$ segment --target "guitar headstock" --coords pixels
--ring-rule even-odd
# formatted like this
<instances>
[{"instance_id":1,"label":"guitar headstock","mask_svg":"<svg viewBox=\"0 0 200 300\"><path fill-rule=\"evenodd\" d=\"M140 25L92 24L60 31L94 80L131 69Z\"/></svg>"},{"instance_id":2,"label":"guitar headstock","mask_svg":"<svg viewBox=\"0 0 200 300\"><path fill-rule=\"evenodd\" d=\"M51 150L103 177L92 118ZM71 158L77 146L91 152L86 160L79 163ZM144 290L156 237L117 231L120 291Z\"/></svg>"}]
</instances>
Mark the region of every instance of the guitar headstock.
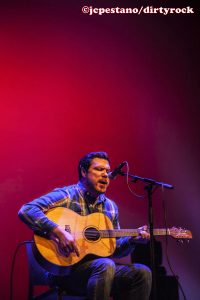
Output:
<instances>
[{"instance_id":1,"label":"guitar headstock","mask_svg":"<svg viewBox=\"0 0 200 300\"><path fill-rule=\"evenodd\" d=\"M191 231L185 229L173 227L169 229L169 233L170 235L171 236L176 239L180 240L185 239L189 240L192 239L192 235Z\"/></svg>"}]
</instances>

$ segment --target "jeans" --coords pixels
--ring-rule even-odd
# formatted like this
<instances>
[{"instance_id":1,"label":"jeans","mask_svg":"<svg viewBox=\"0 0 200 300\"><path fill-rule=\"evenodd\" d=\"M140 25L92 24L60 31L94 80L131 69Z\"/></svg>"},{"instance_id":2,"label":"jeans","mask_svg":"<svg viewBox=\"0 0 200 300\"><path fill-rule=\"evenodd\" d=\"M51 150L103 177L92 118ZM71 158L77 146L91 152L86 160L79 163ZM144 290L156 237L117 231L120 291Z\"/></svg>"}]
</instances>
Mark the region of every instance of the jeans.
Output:
<instances>
[{"instance_id":1,"label":"jeans","mask_svg":"<svg viewBox=\"0 0 200 300\"><path fill-rule=\"evenodd\" d=\"M119 265L114 263L110 258L98 258L93 260L81 263L74 267L69 276L58 276L50 274L49 275L50 284L56 285L77 295L85 295L90 300L109 300L110 296L112 296L114 300L148 300L151 289L151 272L148 267L140 264Z\"/></svg>"}]
</instances>

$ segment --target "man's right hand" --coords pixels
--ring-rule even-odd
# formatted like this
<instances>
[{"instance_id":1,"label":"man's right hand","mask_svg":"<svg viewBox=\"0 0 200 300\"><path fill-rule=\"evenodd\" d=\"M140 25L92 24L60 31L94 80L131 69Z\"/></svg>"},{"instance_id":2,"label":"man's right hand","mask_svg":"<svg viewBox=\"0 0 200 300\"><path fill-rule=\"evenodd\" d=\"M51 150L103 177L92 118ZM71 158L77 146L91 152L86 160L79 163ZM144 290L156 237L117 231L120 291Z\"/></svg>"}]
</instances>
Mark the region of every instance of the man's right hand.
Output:
<instances>
[{"instance_id":1,"label":"man's right hand","mask_svg":"<svg viewBox=\"0 0 200 300\"><path fill-rule=\"evenodd\" d=\"M64 230L61 226L58 226L52 231L53 235L57 237L59 241L59 246L66 254L66 256L69 256L71 252L75 252L78 257L80 255L79 252L76 242L73 236L68 232Z\"/></svg>"}]
</instances>

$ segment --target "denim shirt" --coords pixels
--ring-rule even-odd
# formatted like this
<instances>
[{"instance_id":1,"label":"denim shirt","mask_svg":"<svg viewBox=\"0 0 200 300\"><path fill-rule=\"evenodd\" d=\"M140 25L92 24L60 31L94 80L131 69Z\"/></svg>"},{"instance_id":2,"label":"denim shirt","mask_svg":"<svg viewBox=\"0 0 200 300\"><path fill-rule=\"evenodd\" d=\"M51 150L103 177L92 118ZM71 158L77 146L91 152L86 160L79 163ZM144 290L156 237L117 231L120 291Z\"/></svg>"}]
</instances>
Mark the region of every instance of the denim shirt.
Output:
<instances>
[{"instance_id":1,"label":"denim shirt","mask_svg":"<svg viewBox=\"0 0 200 300\"><path fill-rule=\"evenodd\" d=\"M100 212L106 215L111 221L114 229L120 229L119 221L118 216L119 216L118 211L117 205L111 200L107 198L104 194L100 194L97 199L93 205L88 205L87 198L88 194L85 188L81 182L77 182L79 183L66 187L53 189L53 191L30 202L22 206L18 214L21 220L31 228L34 232L39 234L46 235L50 234L52 230L58 226L58 225L49 219L47 217L45 214L49 209L59 207L63 207L68 208L72 210L80 215L85 216L92 213L96 212ZM120 257L128 255L134 248L133 244L130 243L128 237L121 238L117 238L116 243L116 249L113 257Z\"/></svg>"}]
</instances>

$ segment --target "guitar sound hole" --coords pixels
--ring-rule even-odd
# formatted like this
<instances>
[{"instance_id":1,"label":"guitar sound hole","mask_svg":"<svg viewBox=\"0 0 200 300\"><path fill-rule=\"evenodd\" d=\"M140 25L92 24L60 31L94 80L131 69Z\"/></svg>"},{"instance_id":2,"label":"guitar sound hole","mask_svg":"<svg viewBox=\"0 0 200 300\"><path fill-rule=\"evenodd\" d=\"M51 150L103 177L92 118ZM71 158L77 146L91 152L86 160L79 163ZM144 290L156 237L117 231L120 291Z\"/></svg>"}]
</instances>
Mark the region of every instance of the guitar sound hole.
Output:
<instances>
[{"instance_id":1,"label":"guitar sound hole","mask_svg":"<svg viewBox=\"0 0 200 300\"><path fill-rule=\"evenodd\" d=\"M90 227L86 229L85 232L85 238L90 241L96 241L100 238L100 234L98 230L96 228Z\"/></svg>"}]
</instances>

